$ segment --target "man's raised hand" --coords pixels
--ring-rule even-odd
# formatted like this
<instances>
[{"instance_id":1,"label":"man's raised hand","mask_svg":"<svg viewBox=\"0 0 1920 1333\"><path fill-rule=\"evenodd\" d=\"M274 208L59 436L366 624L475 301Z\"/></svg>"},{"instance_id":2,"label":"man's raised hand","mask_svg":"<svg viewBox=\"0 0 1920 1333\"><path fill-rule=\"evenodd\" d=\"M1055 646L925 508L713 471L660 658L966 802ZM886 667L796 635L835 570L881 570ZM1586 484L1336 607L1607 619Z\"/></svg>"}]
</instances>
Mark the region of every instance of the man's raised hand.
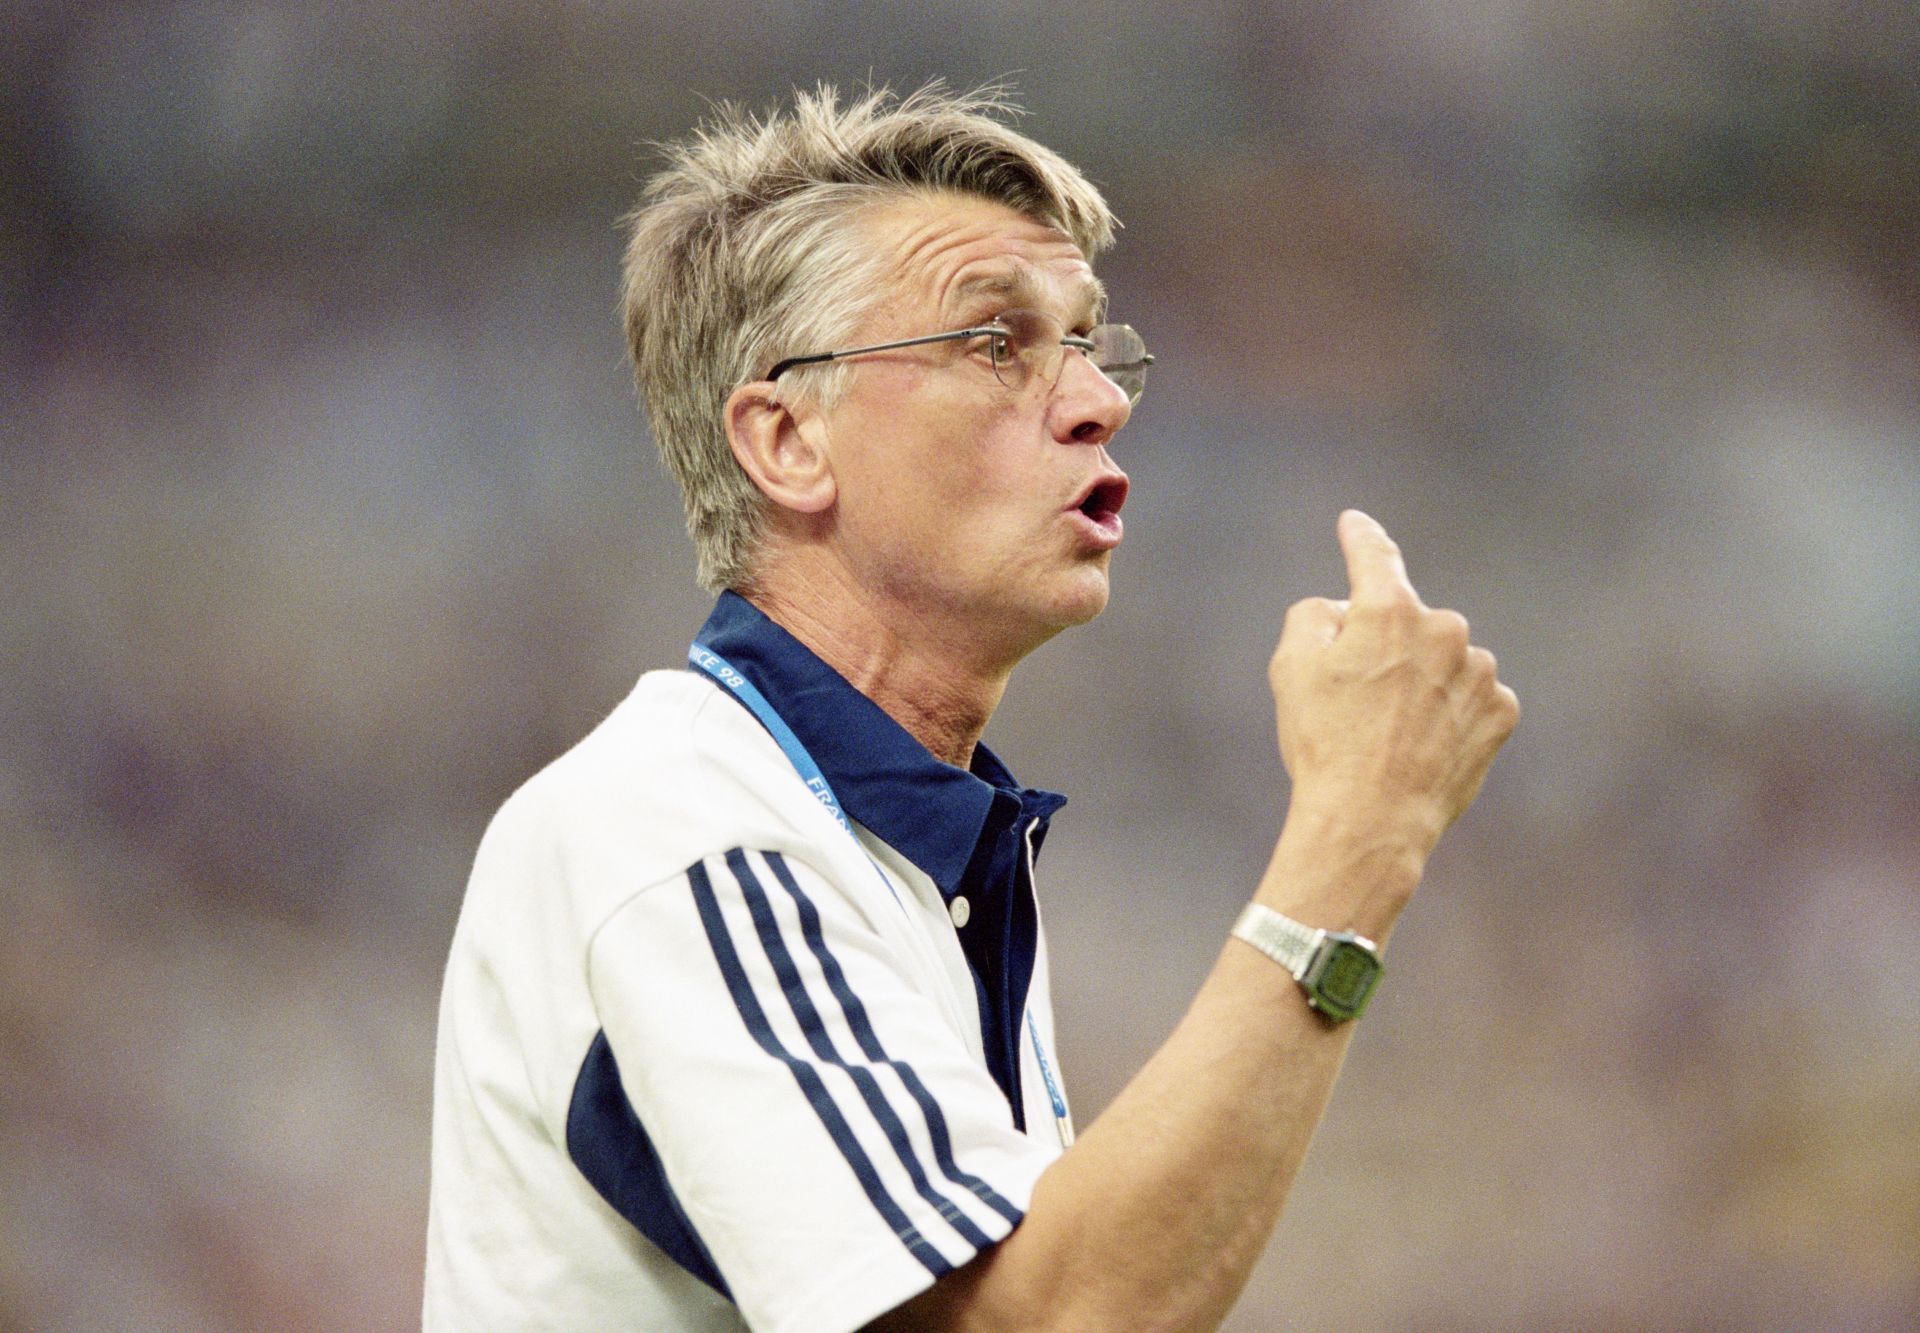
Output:
<instances>
[{"instance_id":1,"label":"man's raised hand","mask_svg":"<svg viewBox=\"0 0 1920 1333\"><path fill-rule=\"evenodd\" d=\"M1517 723L1518 703L1512 690L1499 681L1492 653L1471 644L1467 620L1456 611L1426 607L1409 579L1399 549L1380 524L1356 509L1340 515L1337 531L1349 571L1349 599L1308 598L1291 607L1268 673L1275 696L1281 756L1293 782L1294 808L1313 817L1351 825L1350 833L1388 843L1404 838L1406 851L1423 859L1443 830L1471 803L1496 752Z\"/></svg>"}]
</instances>

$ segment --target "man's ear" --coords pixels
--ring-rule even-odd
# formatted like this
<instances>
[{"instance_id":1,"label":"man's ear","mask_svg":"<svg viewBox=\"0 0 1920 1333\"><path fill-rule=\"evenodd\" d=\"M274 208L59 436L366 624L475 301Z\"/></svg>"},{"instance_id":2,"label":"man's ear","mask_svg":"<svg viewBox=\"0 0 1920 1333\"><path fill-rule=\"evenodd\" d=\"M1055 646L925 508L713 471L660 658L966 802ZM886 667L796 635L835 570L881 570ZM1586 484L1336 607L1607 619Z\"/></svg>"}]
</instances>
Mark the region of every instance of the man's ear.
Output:
<instances>
[{"instance_id":1,"label":"man's ear","mask_svg":"<svg viewBox=\"0 0 1920 1333\"><path fill-rule=\"evenodd\" d=\"M753 381L738 387L728 398L724 411L725 431L734 457L756 486L775 504L800 513L817 514L829 508L838 494L830 460L824 447L825 421L805 407L792 407L779 401L773 381Z\"/></svg>"}]
</instances>

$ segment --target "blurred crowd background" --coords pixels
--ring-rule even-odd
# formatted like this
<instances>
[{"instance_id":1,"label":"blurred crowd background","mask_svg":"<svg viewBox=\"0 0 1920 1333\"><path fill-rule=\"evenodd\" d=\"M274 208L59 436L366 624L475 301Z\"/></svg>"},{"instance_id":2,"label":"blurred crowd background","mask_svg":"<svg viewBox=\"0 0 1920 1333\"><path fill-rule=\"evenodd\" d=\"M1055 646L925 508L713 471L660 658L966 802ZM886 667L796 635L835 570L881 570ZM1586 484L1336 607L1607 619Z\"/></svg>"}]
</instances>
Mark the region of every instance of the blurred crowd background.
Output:
<instances>
[{"instance_id":1,"label":"blurred crowd background","mask_svg":"<svg viewBox=\"0 0 1920 1333\"><path fill-rule=\"evenodd\" d=\"M0 10L0 1326L9 1329L376 1329L417 1323L436 991L471 852L494 806L610 709L644 668L676 666L709 605L628 381L616 319L617 229L659 140L688 130L712 98L769 106L795 84L1012 80L1030 132L1084 166L1127 224L1104 276L1160 360L1116 455L1135 479L1110 612L1030 661L987 737L1026 781L1070 793L1042 865L1069 1091L1085 1124L1173 1026L1265 860L1285 799L1263 669L1288 602L1343 590L1333 517L1358 503L1397 534L1427 600L1464 609L1524 700L1523 723L1396 934L1388 974L1285 1219L1231 1328L1913 1328L1920 1310L1920 15L1907 0L1332 0L853 3L10 3Z\"/></svg>"}]
</instances>

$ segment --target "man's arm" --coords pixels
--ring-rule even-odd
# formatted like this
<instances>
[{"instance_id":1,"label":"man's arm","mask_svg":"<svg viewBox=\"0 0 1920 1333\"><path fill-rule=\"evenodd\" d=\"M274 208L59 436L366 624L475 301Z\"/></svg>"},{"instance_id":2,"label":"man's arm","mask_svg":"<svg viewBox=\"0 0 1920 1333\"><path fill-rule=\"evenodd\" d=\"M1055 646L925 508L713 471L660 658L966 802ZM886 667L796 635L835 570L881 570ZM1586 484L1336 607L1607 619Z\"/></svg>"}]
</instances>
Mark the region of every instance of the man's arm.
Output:
<instances>
[{"instance_id":1,"label":"man's arm","mask_svg":"<svg viewBox=\"0 0 1920 1333\"><path fill-rule=\"evenodd\" d=\"M1038 1181L1027 1217L1007 1239L872 1326L876 1328L1215 1328L1232 1307L1278 1218L1329 1096L1355 1027L1321 1019L1288 972L1249 946L1230 939L1177 1029L1100 1117ZM1464 618L1420 603L1392 540L1371 517L1349 510L1338 525L1351 583L1350 601L1310 599L1292 607L1270 668L1282 756L1294 784L1288 816L1255 900L1311 926L1353 930L1384 945L1442 831L1467 807L1519 713L1513 692L1498 681L1492 654L1470 645Z\"/></svg>"}]
</instances>

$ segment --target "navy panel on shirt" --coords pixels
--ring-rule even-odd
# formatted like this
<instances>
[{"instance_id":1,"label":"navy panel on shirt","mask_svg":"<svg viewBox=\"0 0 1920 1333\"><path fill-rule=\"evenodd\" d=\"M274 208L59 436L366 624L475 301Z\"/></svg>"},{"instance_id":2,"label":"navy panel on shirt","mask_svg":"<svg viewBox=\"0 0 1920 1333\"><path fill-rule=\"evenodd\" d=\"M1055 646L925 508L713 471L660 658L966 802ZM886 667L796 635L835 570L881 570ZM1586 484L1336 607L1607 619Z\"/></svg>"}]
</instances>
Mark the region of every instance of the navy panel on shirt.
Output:
<instances>
[{"instance_id":1,"label":"navy panel on shirt","mask_svg":"<svg viewBox=\"0 0 1920 1333\"><path fill-rule=\"evenodd\" d=\"M942 762L881 708L752 603L731 591L723 593L697 639L749 679L797 736L827 779L845 812L928 874L948 903L965 894L971 911L958 936L975 978L988 1071L1008 1098L1015 1125L1025 1129L1019 1057L1024 1009L1037 955L1037 916L1023 842L1030 822L1036 849L1065 796L1021 786L988 747L977 745L969 771Z\"/></svg>"},{"instance_id":2,"label":"navy panel on shirt","mask_svg":"<svg viewBox=\"0 0 1920 1333\"><path fill-rule=\"evenodd\" d=\"M647 1132L634 1113L622 1087L618 1066L604 1031L595 1036L576 1079L566 1126L567 1152L589 1182L610 1205L675 1262L728 1299L732 1293L675 1195Z\"/></svg>"}]
</instances>

